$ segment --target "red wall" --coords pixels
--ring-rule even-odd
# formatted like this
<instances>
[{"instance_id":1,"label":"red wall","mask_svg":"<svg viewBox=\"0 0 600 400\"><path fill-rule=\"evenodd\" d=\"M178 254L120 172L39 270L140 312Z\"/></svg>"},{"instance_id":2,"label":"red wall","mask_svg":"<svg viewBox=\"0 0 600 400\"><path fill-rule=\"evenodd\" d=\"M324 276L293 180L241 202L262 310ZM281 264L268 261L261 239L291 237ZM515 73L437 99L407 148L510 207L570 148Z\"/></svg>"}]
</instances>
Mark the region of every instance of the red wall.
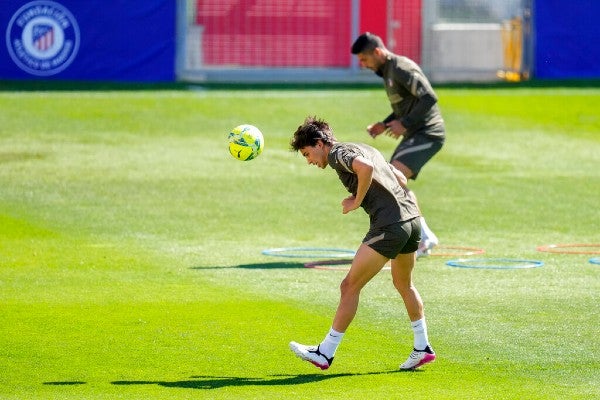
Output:
<instances>
[{"instance_id":1,"label":"red wall","mask_svg":"<svg viewBox=\"0 0 600 400\"><path fill-rule=\"evenodd\" d=\"M421 59L422 33L422 14L421 10L422 4L422 0L361 0L360 7L360 31L363 32L367 31L376 34L382 38L389 50L395 53L406 56L419 63ZM388 36L387 22L388 20L388 1L393 1L392 12L390 19L394 21L390 35Z\"/></svg>"},{"instance_id":2,"label":"red wall","mask_svg":"<svg viewBox=\"0 0 600 400\"><path fill-rule=\"evenodd\" d=\"M351 35L351 0L197 0L196 22L203 27L202 38L202 56L204 65L210 67L250 66L259 67L349 67L351 58L350 48L354 39ZM395 53L408 56L419 63L421 48L421 0L361 0L359 28L361 32L369 31L382 37L388 48ZM387 20L396 21L388 37ZM393 1L392 15L388 16L388 1Z\"/></svg>"},{"instance_id":3,"label":"red wall","mask_svg":"<svg viewBox=\"0 0 600 400\"><path fill-rule=\"evenodd\" d=\"M351 0L198 0L196 22L203 26L202 49L204 64L208 66L300 67L347 67L350 63L349 41L350 43Z\"/></svg>"},{"instance_id":4,"label":"red wall","mask_svg":"<svg viewBox=\"0 0 600 400\"><path fill-rule=\"evenodd\" d=\"M368 31L379 36L386 41L387 37L386 23L387 15L387 0L360 0L360 22L359 24L361 33Z\"/></svg>"}]
</instances>

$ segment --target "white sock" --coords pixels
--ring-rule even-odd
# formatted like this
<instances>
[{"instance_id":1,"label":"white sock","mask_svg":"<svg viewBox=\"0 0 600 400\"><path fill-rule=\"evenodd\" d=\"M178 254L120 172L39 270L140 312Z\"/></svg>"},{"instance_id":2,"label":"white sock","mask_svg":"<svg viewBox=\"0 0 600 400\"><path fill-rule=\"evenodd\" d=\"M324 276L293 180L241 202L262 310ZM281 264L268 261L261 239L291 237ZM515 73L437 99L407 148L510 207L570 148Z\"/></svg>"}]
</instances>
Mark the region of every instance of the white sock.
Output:
<instances>
[{"instance_id":1,"label":"white sock","mask_svg":"<svg viewBox=\"0 0 600 400\"><path fill-rule=\"evenodd\" d=\"M438 242L438 238L437 237L431 230L428 226L423 216L420 217L421 231L422 241L428 240L431 242L437 243Z\"/></svg>"},{"instance_id":2,"label":"white sock","mask_svg":"<svg viewBox=\"0 0 600 400\"><path fill-rule=\"evenodd\" d=\"M339 332L331 328L329 332L321 343L320 342L319 348L320 352L329 358L333 357L344 335L344 332Z\"/></svg>"},{"instance_id":3,"label":"white sock","mask_svg":"<svg viewBox=\"0 0 600 400\"><path fill-rule=\"evenodd\" d=\"M417 350L424 350L429 344L427 332L427 328L424 316L422 319L415 321L411 321L411 326L413 330L414 336L414 348Z\"/></svg>"}]
</instances>

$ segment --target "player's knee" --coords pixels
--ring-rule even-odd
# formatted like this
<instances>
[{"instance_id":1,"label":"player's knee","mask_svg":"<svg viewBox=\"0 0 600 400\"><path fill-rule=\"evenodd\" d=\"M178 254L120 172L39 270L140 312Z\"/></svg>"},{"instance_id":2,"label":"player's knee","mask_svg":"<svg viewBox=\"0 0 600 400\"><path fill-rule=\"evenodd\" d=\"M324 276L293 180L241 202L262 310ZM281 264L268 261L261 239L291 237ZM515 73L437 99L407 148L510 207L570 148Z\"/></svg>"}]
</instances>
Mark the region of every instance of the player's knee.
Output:
<instances>
[{"instance_id":1,"label":"player's knee","mask_svg":"<svg viewBox=\"0 0 600 400\"><path fill-rule=\"evenodd\" d=\"M410 292L412 287L412 283L410 279L408 280L398 278L394 278L393 280L393 284L397 291L402 295L407 293Z\"/></svg>"},{"instance_id":2,"label":"player's knee","mask_svg":"<svg viewBox=\"0 0 600 400\"><path fill-rule=\"evenodd\" d=\"M349 277L345 277L342 281L339 288L342 297L348 295L350 295L355 294L360 292L360 287L353 282L352 281Z\"/></svg>"}]
</instances>

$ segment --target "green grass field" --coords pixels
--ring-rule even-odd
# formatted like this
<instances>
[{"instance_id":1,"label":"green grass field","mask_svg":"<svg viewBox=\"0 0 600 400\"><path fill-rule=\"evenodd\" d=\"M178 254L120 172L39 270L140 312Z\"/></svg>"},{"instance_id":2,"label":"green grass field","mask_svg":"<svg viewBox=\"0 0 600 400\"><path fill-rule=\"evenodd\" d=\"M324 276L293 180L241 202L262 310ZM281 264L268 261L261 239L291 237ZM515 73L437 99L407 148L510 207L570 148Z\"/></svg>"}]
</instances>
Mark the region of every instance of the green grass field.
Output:
<instances>
[{"instance_id":1,"label":"green grass field","mask_svg":"<svg viewBox=\"0 0 600 400\"><path fill-rule=\"evenodd\" d=\"M433 256L418 262L414 280L424 299L430 337L439 358L418 372L396 372L412 348L412 335L406 314L387 271L382 271L365 289L357 316L328 371L322 372L294 357L287 347L290 340L317 344L329 329L344 272L303 268L303 261L263 256L261 250L276 247L330 247L356 249L366 231L369 219L361 210L342 216L340 202L346 195L334 172L307 166L302 156L288 151L289 137L306 116L313 113L330 121L339 140L372 143L388 157L396 144L392 138L369 139L363 127L388 114L389 106L382 88L311 90L205 90L0 92L0 399L600 399L600 266L587 262L595 255L540 253L536 246L558 243L600 243L600 88L475 88L439 88L438 93L448 129L447 144L410 185L418 195L424 215L444 245L484 248L484 257L543 260L541 268L504 270L447 267L448 257ZM230 129L241 122L259 126L266 137L266 149L257 160L238 162L227 153L226 138Z\"/></svg>"}]
</instances>

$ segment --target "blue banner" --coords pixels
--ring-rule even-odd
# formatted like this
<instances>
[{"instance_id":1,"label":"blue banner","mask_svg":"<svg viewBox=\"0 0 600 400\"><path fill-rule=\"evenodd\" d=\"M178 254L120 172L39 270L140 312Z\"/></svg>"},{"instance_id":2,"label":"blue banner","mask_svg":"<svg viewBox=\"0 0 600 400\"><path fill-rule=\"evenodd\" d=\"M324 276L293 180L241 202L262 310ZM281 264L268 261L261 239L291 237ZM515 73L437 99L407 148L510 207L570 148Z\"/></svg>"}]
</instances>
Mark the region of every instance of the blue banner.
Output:
<instances>
[{"instance_id":1,"label":"blue banner","mask_svg":"<svg viewBox=\"0 0 600 400\"><path fill-rule=\"evenodd\" d=\"M0 25L3 29L5 39L0 46L0 79L27 79L90 80L140 82L166 82L175 80L176 15L175 0L140 0L136 1L116 0L57 0L53 1L41 0L2 0L0 11Z\"/></svg>"},{"instance_id":2,"label":"blue banner","mask_svg":"<svg viewBox=\"0 0 600 400\"><path fill-rule=\"evenodd\" d=\"M534 2L535 34L535 78L600 78L600 31L598 27L598 19L600 15L600 2L596 0L539 0Z\"/></svg>"}]
</instances>

